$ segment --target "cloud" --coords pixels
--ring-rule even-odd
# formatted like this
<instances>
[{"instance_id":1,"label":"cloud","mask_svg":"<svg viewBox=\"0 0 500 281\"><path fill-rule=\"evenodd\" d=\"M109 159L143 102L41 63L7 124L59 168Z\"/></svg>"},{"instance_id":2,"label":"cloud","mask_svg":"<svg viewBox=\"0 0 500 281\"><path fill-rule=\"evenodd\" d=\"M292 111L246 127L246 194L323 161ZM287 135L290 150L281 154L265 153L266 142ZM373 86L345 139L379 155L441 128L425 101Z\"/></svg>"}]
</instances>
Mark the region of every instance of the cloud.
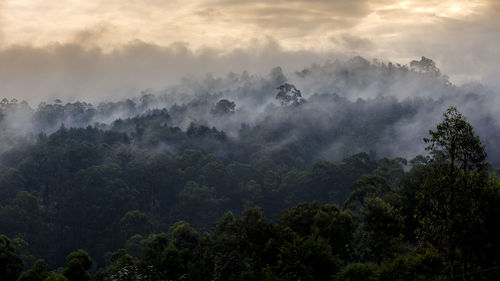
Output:
<instances>
[{"instance_id":1,"label":"cloud","mask_svg":"<svg viewBox=\"0 0 500 281\"><path fill-rule=\"evenodd\" d=\"M166 30L165 26L174 26L176 22L180 22L187 5L179 5L177 1L146 0L142 1L119 1L115 0L105 1L92 0L86 1L75 1L55 2L39 0L19 0L5 3L5 29L9 43L20 44L33 44L39 46L54 42L64 43L73 40L74 35L82 30L94 27L98 25L105 25L114 26L113 36L118 38L113 39L118 45L134 39L152 40Z\"/></svg>"},{"instance_id":2,"label":"cloud","mask_svg":"<svg viewBox=\"0 0 500 281\"><path fill-rule=\"evenodd\" d=\"M209 8L203 8L196 11L195 10L195 15L205 19L209 21L214 21L219 20L223 17L223 13L221 13L218 9L207 7Z\"/></svg>"},{"instance_id":3,"label":"cloud","mask_svg":"<svg viewBox=\"0 0 500 281\"><path fill-rule=\"evenodd\" d=\"M339 37L341 38L332 37L331 39L334 43L342 45L343 48L347 50L351 50L359 52L360 51L369 51L374 48L376 47L376 45L372 40L365 38L360 37L353 35L347 34L343 34Z\"/></svg>"},{"instance_id":4,"label":"cloud","mask_svg":"<svg viewBox=\"0 0 500 281\"><path fill-rule=\"evenodd\" d=\"M422 55L432 58L437 61L444 73L448 74L452 81L460 84L471 81L478 80L490 85L499 84L493 77L500 73L499 69L494 62L500 60L499 46L500 42L500 18L498 1L407 1L377 7L374 12L366 18L364 23L358 25L348 34L352 36L364 37L368 36L376 44L376 48L367 49L365 55L369 54L373 57L384 58L403 63Z\"/></svg>"},{"instance_id":5,"label":"cloud","mask_svg":"<svg viewBox=\"0 0 500 281\"><path fill-rule=\"evenodd\" d=\"M314 62L319 63L335 56L335 53L321 54L304 51L284 51L274 38L253 39L252 47L235 49L229 52L208 48L201 48L194 50L184 43L179 42L164 46L139 41L135 41L111 51L105 51L95 46L85 46L78 43L52 44L41 47L19 45L0 50L0 96L28 100L32 105L41 101L59 98L68 101L76 99L95 102L106 100L115 100L125 97L138 95L140 91L149 88L160 90L180 82L183 78L191 76L203 76L208 73L216 75L225 75L230 72L240 72L247 70L253 73L267 73L271 68L280 65L286 70L293 71ZM95 34L91 31L84 31L90 33L77 37L86 42L93 42Z\"/></svg>"},{"instance_id":6,"label":"cloud","mask_svg":"<svg viewBox=\"0 0 500 281\"><path fill-rule=\"evenodd\" d=\"M398 49L408 54L414 54L419 53L433 58L439 62L444 72L450 74L453 80L460 83L478 79L484 83L500 85L496 79L492 79L492 75L496 76L500 73L500 69L495 62L500 61L500 36L500 15L492 11L482 10L482 17L476 18L455 19L451 18L440 18L438 22L434 24L426 24L418 26L407 25L406 29L406 33L402 33L396 43L396 40L391 40L393 44L386 47L387 49L391 48Z\"/></svg>"},{"instance_id":7,"label":"cloud","mask_svg":"<svg viewBox=\"0 0 500 281\"><path fill-rule=\"evenodd\" d=\"M0 0L0 48L2 47L4 39L5 34L4 36L3 25L4 27L3 15L4 11L3 10L3 0Z\"/></svg>"},{"instance_id":8,"label":"cloud","mask_svg":"<svg viewBox=\"0 0 500 281\"><path fill-rule=\"evenodd\" d=\"M347 1L343 0L327 1L302 1L298 0L286 1L279 0L269 1L249 1L218 0L207 2L205 6L215 7L231 17L232 22L252 25L258 28L266 30L270 32L281 32L293 36L302 36L319 31L323 31L327 29L331 29L335 30L342 29L356 25L360 19L368 15L371 11L367 1Z\"/></svg>"},{"instance_id":9,"label":"cloud","mask_svg":"<svg viewBox=\"0 0 500 281\"><path fill-rule=\"evenodd\" d=\"M116 27L110 24L103 22L96 24L92 26L87 27L75 33L72 40L69 42L76 44L86 47L97 46L104 46L110 43L109 40L112 36L113 32L116 31Z\"/></svg>"},{"instance_id":10,"label":"cloud","mask_svg":"<svg viewBox=\"0 0 500 281\"><path fill-rule=\"evenodd\" d=\"M305 0L272 0L268 1L234 0L216 0L207 2L210 5L216 5L224 7L252 8L253 7L280 7L286 9L286 7L293 7L296 9L301 8L305 13L314 12L326 12L333 13L333 16L352 17L358 17L367 15L370 12L369 1L365 0L352 1L346 0L313 0L309 1Z\"/></svg>"},{"instance_id":11,"label":"cloud","mask_svg":"<svg viewBox=\"0 0 500 281\"><path fill-rule=\"evenodd\" d=\"M104 67L108 76L113 78L112 68L123 74L122 68L107 65L124 65L133 69L128 57L124 57L121 63L111 58L136 50L138 45L149 45L143 50L150 53L132 55L141 59L136 62L147 74L153 70L164 71L169 77L159 81L181 76L168 68L174 65L183 71L188 69L176 57L166 59L163 51L169 54L172 48L194 54L187 62L195 73L216 72L221 68L228 69L258 68L258 62L270 67L268 62L259 60L266 57L270 62L300 65L316 62L319 57L326 59L332 54L358 55L404 63L423 55L434 59L454 82L462 83L476 79L491 84L499 84L497 77L500 72L495 62L499 61L500 5L497 0L419 0L399 1L379 0L341 1L311 0L271 0L267 1L227 0L165 1L160 0L104 1L90 0L59 3L39 0L4 1L0 28L4 29L4 46L22 45L46 58L48 53L58 52L62 46L70 45L74 48L94 49L93 53L101 53L94 62L86 62L81 65L95 64ZM298 62L283 62L284 58L294 59ZM4 75L12 77L8 70L3 70ZM158 78L161 74L151 73L151 77ZM61 56L53 55L54 59L59 60ZM159 86L162 82L155 82L153 86ZM157 81L145 77L145 81ZM202 61L212 65L201 65ZM17 65L6 67L17 69ZM251 59L253 53L257 58ZM61 74L54 77L66 76Z\"/></svg>"}]
</instances>

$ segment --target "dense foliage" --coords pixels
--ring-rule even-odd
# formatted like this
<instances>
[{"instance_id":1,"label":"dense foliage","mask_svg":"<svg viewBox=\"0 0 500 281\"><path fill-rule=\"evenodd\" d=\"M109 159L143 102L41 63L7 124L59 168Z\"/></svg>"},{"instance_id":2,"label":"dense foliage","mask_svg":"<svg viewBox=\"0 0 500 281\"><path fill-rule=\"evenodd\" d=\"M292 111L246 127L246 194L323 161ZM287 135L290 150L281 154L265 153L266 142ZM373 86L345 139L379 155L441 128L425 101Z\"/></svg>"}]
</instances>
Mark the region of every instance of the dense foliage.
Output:
<instances>
[{"instance_id":1,"label":"dense foliage","mask_svg":"<svg viewBox=\"0 0 500 281\"><path fill-rule=\"evenodd\" d=\"M233 92L198 97L185 104L151 108L163 98L145 94L140 100L101 104L96 107L86 103L42 104L34 111L25 103L5 100L1 103L4 146L0 163L0 280L401 280L492 280L500 278L500 229L494 221L500 216L500 185L487 161L486 148L472 127L455 107L449 107L435 129L421 143L427 146L428 156L417 155L409 161L399 157L385 157L380 141L391 147L390 136L400 134L393 127L415 117L415 113L434 101L399 101L390 97L352 101L335 93L315 94L305 98L295 86L287 83L281 71L275 68L268 79L239 90L235 93L261 93L264 86L279 82L277 91L271 97L281 105L269 104L257 119L239 109ZM414 76L447 89L459 99L462 93L449 84L432 62L425 58L410 67L370 63L358 58L343 68L358 67L351 74L342 72L339 65L314 66L295 75L302 77L329 74L328 69L341 76L357 75L365 78L349 80L353 87L363 88L371 73L378 73L384 69L398 77ZM11 116L29 116L30 127L14 126ZM260 97L242 95L239 99L255 104ZM489 158L494 164L498 160L494 154ZM231 77L248 81L255 78Z\"/></svg>"}]
</instances>

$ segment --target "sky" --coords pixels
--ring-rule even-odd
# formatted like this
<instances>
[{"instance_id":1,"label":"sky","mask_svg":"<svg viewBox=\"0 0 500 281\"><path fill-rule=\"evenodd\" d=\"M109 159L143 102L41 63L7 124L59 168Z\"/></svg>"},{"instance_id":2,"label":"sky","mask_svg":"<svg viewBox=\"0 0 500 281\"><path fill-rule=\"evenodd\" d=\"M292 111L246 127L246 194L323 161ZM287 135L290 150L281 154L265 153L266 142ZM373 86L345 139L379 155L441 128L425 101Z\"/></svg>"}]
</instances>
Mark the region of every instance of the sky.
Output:
<instances>
[{"instance_id":1,"label":"sky","mask_svg":"<svg viewBox=\"0 0 500 281\"><path fill-rule=\"evenodd\" d=\"M100 91L98 87L86 88L86 83L106 84L105 92L122 91L136 83L137 87L160 87L167 84L165 76L174 77L192 72L242 71L245 67L256 71L277 64L287 64L291 68L338 57L360 56L405 64L422 56L432 58L453 83L477 81L500 89L500 0L412 0L400 1L378 0L200 0L183 1L173 0L71 0L57 1L35 0L0 0L0 83L8 84L0 87L0 96L8 94L25 98L35 95L35 89L27 88L25 79L29 79L43 94L65 95L70 86L63 83L73 80L77 92ZM143 75L124 71L136 65ZM109 83L93 76L109 75ZM136 77L136 81L122 81ZM67 73L88 78L74 77Z\"/></svg>"}]
</instances>

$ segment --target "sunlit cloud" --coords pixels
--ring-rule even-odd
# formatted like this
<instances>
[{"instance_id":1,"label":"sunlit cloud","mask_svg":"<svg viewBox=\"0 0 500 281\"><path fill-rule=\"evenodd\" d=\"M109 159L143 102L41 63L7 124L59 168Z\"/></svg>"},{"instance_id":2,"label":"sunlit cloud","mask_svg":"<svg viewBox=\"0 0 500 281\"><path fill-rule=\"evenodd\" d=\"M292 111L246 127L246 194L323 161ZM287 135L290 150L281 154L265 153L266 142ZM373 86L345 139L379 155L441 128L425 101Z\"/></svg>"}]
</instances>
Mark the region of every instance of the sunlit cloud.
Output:
<instances>
[{"instance_id":1,"label":"sunlit cloud","mask_svg":"<svg viewBox=\"0 0 500 281\"><path fill-rule=\"evenodd\" d=\"M340 0L330 1L302 1L298 0L286 1L281 0L263 1L210 0L202 1L163 1L155 0L133 1L100 1L96 0L59 2L38 0L5 0L2 14L4 19L5 44L27 44L42 45L52 42L69 42L87 37L94 43L107 47L119 45L136 39L166 45L178 41L186 42L195 48L201 46L225 47L238 46L247 42L249 37L270 36L280 41L284 47L305 48L334 48L336 44L329 44L332 35L347 34L363 38L371 35L365 26L379 26L399 24L410 24L421 26L430 23L438 23L441 18L463 19L469 17L479 16L480 11L489 5L489 1L435 1L431 0L409 1L369 1L365 0L355 1ZM379 34L382 41L386 34Z\"/></svg>"},{"instance_id":2,"label":"sunlit cloud","mask_svg":"<svg viewBox=\"0 0 500 281\"><path fill-rule=\"evenodd\" d=\"M2 0L0 4L0 44L4 49L14 45L28 45L42 48L54 44L76 44L88 48L100 48L104 53L126 47L131 42L138 41L153 45L166 46L179 43L195 53L213 49L220 53L230 53L235 50L250 50L258 48L258 42L271 40L283 51L305 51L323 53L340 53L392 60L403 63L423 55L431 57L453 77L481 77L484 81L492 78L496 70L491 61L500 60L499 47L500 21L499 0L410 0L400 1L378 0L314 0L310 1L302 0L195 0L191 1L135 0L126 1L74 0L63 1L29 0ZM467 69L456 68L464 60L468 62L474 61L484 66Z\"/></svg>"}]
</instances>

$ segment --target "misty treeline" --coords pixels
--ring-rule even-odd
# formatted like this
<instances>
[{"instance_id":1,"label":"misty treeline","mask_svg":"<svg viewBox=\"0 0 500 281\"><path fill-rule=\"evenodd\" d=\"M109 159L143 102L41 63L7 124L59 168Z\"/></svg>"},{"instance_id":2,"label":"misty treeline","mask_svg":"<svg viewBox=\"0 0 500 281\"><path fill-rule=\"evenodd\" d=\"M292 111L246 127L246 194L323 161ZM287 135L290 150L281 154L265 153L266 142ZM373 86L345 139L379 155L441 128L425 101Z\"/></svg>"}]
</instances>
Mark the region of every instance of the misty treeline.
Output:
<instances>
[{"instance_id":1,"label":"misty treeline","mask_svg":"<svg viewBox=\"0 0 500 281\"><path fill-rule=\"evenodd\" d=\"M62 126L82 128L89 126L131 134L141 129L138 120L147 116L158 116L155 124L181 128L184 132L192 124L214 127L233 138L258 144L267 152L279 148L285 148L308 142L299 156L308 164L318 159L337 161L356 153L373 151L380 157L403 157L409 159L424 152L421 138L425 136L430 125L437 123L442 112L451 104L459 107L486 143L491 162L497 167L500 151L495 144L500 140L500 125L497 119L499 102L494 92L480 84L471 83L458 87L450 83L431 60L424 57L407 65L386 63L375 60L370 62L360 57L355 57L350 60L327 62L321 65L314 65L296 72L286 72L279 67L272 69L269 74L230 73L224 77L215 77L209 74L205 77L188 76L176 85L160 90L146 89L137 93L137 97L116 101L105 101L95 104L82 101L64 102L57 99L34 106L22 101L6 98L0 101L0 124L2 144L0 151L9 150L13 145L36 140L37 133L51 134ZM300 105L284 104L275 98L279 92L277 87L288 83L298 90L302 97ZM218 106L220 101L228 103L225 108ZM159 114L164 114L164 120L160 119ZM92 91L91 96L100 96Z\"/></svg>"},{"instance_id":2,"label":"misty treeline","mask_svg":"<svg viewBox=\"0 0 500 281\"><path fill-rule=\"evenodd\" d=\"M26 102L3 100L0 104L2 111L2 152L0 156L0 265L1 280L199 280L491 280L499 277L500 230L495 222L500 214L500 185L493 172L499 159L494 144L498 139L493 107L494 95L481 85L453 86L432 61L424 57L405 66L373 62L357 57L349 61L335 61L287 74L277 67L266 77L247 74L230 74L224 78L187 79L180 85L158 92L147 90L140 97L94 105L82 102L64 103L60 101L40 104L34 111ZM467 118L449 104L455 104Z\"/></svg>"}]
</instances>

